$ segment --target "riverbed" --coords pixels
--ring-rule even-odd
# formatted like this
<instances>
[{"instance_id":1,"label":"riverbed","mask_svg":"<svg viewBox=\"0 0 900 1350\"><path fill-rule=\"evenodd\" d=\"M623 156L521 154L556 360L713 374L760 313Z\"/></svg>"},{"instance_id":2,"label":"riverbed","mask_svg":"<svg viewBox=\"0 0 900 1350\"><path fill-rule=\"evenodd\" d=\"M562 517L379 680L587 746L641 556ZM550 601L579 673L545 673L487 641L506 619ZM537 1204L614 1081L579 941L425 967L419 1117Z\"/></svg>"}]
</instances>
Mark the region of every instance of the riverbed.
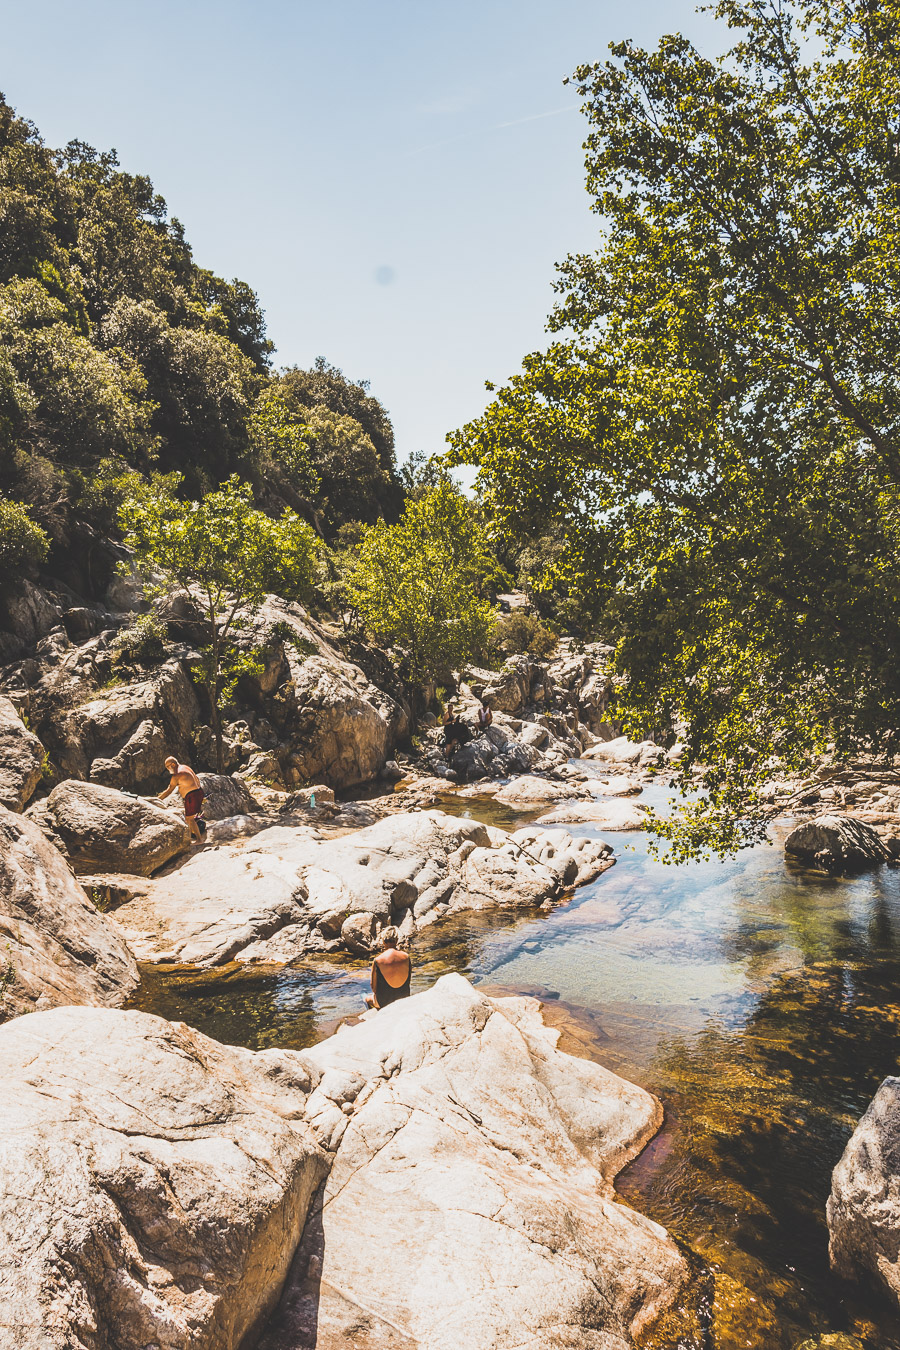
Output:
<instances>
[{"instance_id":1,"label":"riverbed","mask_svg":"<svg viewBox=\"0 0 900 1350\"><path fill-rule=\"evenodd\" d=\"M900 871L884 868L853 878L833 878L786 863L779 843L787 826L776 826L771 843L746 850L734 859L670 867L649 858L643 833L607 834L616 851L616 866L549 912L468 914L440 922L418 936L413 952L415 993L449 970L460 971L490 992L538 994L563 1034L562 1047L594 1058L658 1094L667 1109L664 1129L617 1183L620 1198L664 1224L703 1258L714 1275L711 1342L720 1350L794 1350L807 1338L836 1333L855 1336L866 1350L900 1350L900 1320L888 1306L836 1281L828 1272L825 1209L832 1168L881 1079L900 1067ZM192 1025L221 1040L255 1048L310 1045L360 1009L368 984L368 966L344 955L299 970L253 971L240 967L200 974L162 974L147 967L136 1006ZM449 797L442 808L512 828L529 818L502 810L489 799ZM704 1350L672 1325L652 1346ZM662 808L667 790L651 786L642 799ZM573 833L597 836L591 826L573 826Z\"/></svg>"}]
</instances>

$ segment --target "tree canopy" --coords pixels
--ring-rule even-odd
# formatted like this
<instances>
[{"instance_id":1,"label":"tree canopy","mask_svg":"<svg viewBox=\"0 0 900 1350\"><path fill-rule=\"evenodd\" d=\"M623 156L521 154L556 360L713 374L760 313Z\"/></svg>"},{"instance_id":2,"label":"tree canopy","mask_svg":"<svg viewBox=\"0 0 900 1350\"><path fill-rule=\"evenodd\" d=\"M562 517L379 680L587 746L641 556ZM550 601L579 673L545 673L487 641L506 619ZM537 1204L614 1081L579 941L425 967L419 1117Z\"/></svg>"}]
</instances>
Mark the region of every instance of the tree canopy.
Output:
<instances>
[{"instance_id":1,"label":"tree canopy","mask_svg":"<svg viewBox=\"0 0 900 1350\"><path fill-rule=\"evenodd\" d=\"M560 336L547 351L530 355L481 418L451 437L454 459L479 464L481 486L501 525L518 537L561 527L569 545L552 567L569 590L598 605L617 642L617 665L626 677L620 709L631 732L681 734L685 765L706 764L710 803L691 824L686 848L730 847L755 833L752 790L774 759L794 767L825 747L893 753L900 747L900 577L900 390L896 362L900 324L900 13L894 5L827 1L719 0L714 13L735 35L723 57L710 61L681 36L665 37L654 52L617 43L610 59L574 73L588 121L587 185L604 232L598 252L562 263L551 329Z\"/></svg>"},{"instance_id":2,"label":"tree canopy","mask_svg":"<svg viewBox=\"0 0 900 1350\"><path fill-rule=\"evenodd\" d=\"M409 678L416 683L426 683L484 651L493 619L493 606L483 595L483 580L494 568L486 534L474 516L472 506L450 482L445 480L408 502L399 523L390 526L382 522L365 530L360 545L358 559L349 579L349 591L371 635L397 650L404 660Z\"/></svg>"}]
</instances>

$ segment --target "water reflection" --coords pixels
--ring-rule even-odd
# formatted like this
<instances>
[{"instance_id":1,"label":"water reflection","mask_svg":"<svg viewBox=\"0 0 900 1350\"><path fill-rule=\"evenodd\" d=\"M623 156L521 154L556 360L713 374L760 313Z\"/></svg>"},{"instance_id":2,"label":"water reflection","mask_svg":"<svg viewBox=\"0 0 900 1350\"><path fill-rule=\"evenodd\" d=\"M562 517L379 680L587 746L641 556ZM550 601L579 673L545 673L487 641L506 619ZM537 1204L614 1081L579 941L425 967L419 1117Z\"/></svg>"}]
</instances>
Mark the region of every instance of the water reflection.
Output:
<instances>
[{"instance_id":1,"label":"water reflection","mask_svg":"<svg viewBox=\"0 0 900 1350\"><path fill-rule=\"evenodd\" d=\"M591 1055L659 1094L667 1106L666 1128L620 1180L619 1194L689 1243L715 1271L714 1333L719 1350L753 1347L793 1350L806 1338L840 1331L859 1337L868 1350L900 1350L900 1322L890 1309L838 1284L828 1273L824 1211L832 1167L881 1079L900 1064L900 874L887 870L841 881L788 866L777 844L747 851L732 861L668 868L647 858L642 835L617 834L617 866L549 913L478 913L439 923L419 936L413 952L415 992L446 971L459 970L492 991L539 993L572 1052ZM364 964L345 958L298 970L249 972L237 967L215 974L156 973L145 979L139 1006L189 1022L219 1039L253 1046L309 1044L360 1007L369 981ZM507 828L526 819L486 799L454 799L446 807ZM700 1350L693 1332L670 1328L655 1344ZM666 794L655 788L647 796L657 805Z\"/></svg>"}]
</instances>

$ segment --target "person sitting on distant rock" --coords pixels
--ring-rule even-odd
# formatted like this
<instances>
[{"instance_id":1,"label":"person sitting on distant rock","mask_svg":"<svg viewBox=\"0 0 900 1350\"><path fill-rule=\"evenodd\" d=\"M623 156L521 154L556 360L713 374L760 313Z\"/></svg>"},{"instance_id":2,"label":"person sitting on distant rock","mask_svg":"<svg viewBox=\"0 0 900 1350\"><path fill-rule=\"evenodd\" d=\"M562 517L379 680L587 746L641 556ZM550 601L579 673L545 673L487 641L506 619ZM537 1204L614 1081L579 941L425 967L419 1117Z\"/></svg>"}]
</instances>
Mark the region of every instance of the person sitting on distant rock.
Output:
<instances>
[{"instance_id":1,"label":"person sitting on distant rock","mask_svg":"<svg viewBox=\"0 0 900 1350\"><path fill-rule=\"evenodd\" d=\"M449 704L444 716L443 746L450 754L466 743L472 738L472 730L460 719L458 712Z\"/></svg>"},{"instance_id":2,"label":"person sitting on distant rock","mask_svg":"<svg viewBox=\"0 0 900 1350\"><path fill-rule=\"evenodd\" d=\"M170 774L170 783L167 789L157 795L162 801L177 788L182 798L185 817L192 838L192 845L200 845L203 841L200 824L198 818L205 795L198 776L189 765L179 763L175 757L169 756L164 762Z\"/></svg>"},{"instance_id":3,"label":"person sitting on distant rock","mask_svg":"<svg viewBox=\"0 0 900 1350\"><path fill-rule=\"evenodd\" d=\"M491 725L493 720L492 711L490 707L486 702L482 702L479 707L477 714L477 722L479 731L482 732Z\"/></svg>"},{"instance_id":4,"label":"person sitting on distant rock","mask_svg":"<svg viewBox=\"0 0 900 1350\"><path fill-rule=\"evenodd\" d=\"M367 1006L379 1009L393 1002L410 995L411 962L409 956L398 948L399 935L396 927L388 926L381 933L382 951L373 960L371 970L372 994L366 997Z\"/></svg>"}]
</instances>

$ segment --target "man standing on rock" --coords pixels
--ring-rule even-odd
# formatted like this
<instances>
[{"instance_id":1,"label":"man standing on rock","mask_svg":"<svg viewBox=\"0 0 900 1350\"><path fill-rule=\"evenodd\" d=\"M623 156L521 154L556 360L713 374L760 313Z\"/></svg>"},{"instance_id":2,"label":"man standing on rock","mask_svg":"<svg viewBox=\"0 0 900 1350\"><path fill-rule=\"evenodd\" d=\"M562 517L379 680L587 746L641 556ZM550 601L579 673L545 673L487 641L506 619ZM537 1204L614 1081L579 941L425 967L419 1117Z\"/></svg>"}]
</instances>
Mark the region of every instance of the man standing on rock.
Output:
<instances>
[{"instance_id":1,"label":"man standing on rock","mask_svg":"<svg viewBox=\"0 0 900 1350\"><path fill-rule=\"evenodd\" d=\"M192 844L199 845L203 842L201 830L197 820L205 795L197 775L189 765L179 763L175 757L166 757L165 764L170 774L170 783L167 789L157 795L162 801L177 788L183 800L185 818L192 837Z\"/></svg>"}]
</instances>

